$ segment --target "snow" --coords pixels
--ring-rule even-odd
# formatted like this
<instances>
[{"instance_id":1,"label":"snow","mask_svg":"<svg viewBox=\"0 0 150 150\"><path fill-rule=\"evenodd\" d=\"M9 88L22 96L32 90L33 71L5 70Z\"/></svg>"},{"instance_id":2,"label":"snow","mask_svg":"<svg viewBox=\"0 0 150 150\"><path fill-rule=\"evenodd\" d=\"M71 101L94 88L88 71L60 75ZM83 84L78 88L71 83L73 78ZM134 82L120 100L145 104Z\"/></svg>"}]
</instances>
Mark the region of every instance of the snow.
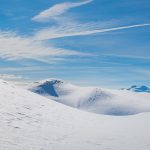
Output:
<instances>
[{"instance_id":1,"label":"snow","mask_svg":"<svg viewBox=\"0 0 150 150\"><path fill-rule=\"evenodd\" d=\"M22 89L4 81L0 80L0 145L0 149L5 150L109 150L150 150L150 113L143 113L135 115L127 116L113 116L101 115L87 112L69 107L26 90Z\"/></svg>"},{"instance_id":2,"label":"snow","mask_svg":"<svg viewBox=\"0 0 150 150\"><path fill-rule=\"evenodd\" d=\"M145 112L149 112L150 110L150 94L148 93L135 93L130 91L124 90L119 90L105 89L97 87L81 87L73 85L70 83L62 80L54 79L48 79L46 80L40 81L32 84L29 89L34 92L51 99L66 105L70 106L84 110L100 114L111 115L131 115L140 113Z\"/></svg>"}]
</instances>

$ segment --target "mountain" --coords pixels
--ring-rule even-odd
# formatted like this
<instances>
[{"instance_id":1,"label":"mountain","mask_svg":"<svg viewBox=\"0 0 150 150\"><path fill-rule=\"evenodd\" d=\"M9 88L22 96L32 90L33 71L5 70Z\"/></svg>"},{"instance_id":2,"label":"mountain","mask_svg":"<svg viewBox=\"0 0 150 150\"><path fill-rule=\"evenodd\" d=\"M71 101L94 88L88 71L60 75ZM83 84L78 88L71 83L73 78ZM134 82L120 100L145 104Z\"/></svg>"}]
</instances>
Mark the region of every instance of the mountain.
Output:
<instances>
[{"instance_id":1,"label":"mountain","mask_svg":"<svg viewBox=\"0 0 150 150\"><path fill-rule=\"evenodd\" d=\"M125 89L127 90L135 92L145 92L150 93L150 88L146 86L140 86L135 85L131 86L132 87Z\"/></svg>"},{"instance_id":2,"label":"mountain","mask_svg":"<svg viewBox=\"0 0 150 150\"><path fill-rule=\"evenodd\" d=\"M69 107L26 90L15 86L7 82L0 80L0 145L0 149L5 150L25 150L29 149L40 150L94 150L104 150L109 149L114 150L118 149L125 150L146 150L150 149L149 138L150 140L150 113L142 113L137 115L125 116L114 116L100 115L83 111Z\"/></svg>"},{"instance_id":3,"label":"mountain","mask_svg":"<svg viewBox=\"0 0 150 150\"><path fill-rule=\"evenodd\" d=\"M130 115L139 113L143 112L147 112L150 111L150 94L145 93L145 94L138 93L134 93L126 90L119 90L105 89L97 87L80 87L67 82L62 80L54 79L48 79L42 81L36 82L31 85L29 89L33 92L51 99L53 100L69 106L88 111L100 114L113 115Z\"/></svg>"}]
</instances>

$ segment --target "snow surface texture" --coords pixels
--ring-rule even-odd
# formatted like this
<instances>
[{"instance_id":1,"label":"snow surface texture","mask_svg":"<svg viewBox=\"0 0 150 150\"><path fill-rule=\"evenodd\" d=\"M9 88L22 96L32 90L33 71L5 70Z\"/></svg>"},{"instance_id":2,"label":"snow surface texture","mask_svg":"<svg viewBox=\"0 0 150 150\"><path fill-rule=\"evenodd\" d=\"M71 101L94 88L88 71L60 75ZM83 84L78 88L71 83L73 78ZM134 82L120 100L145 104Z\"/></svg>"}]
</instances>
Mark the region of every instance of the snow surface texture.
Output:
<instances>
[{"instance_id":1,"label":"snow surface texture","mask_svg":"<svg viewBox=\"0 0 150 150\"><path fill-rule=\"evenodd\" d=\"M146 93L136 93L125 90L120 90L104 89L96 87L82 87L76 86L62 80L52 79L48 79L43 81L37 82L35 82L29 89L34 92L51 99L64 104L70 106L84 110L100 114L113 115L131 115L144 112L149 112L150 110L150 94Z\"/></svg>"},{"instance_id":2,"label":"snow surface texture","mask_svg":"<svg viewBox=\"0 0 150 150\"><path fill-rule=\"evenodd\" d=\"M150 93L150 88L146 86L140 86L134 85L130 87L131 88L126 89L127 90L135 92L145 92ZM124 89L122 89L124 90L126 90Z\"/></svg>"},{"instance_id":3,"label":"snow surface texture","mask_svg":"<svg viewBox=\"0 0 150 150\"><path fill-rule=\"evenodd\" d=\"M150 113L144 113L136 115L126 116L114 116L100 115L83 111L66 106L23 89L21 89L1 80L0 83L0 148L2 150L150 150Z\"/></svg>"}]
</instances>

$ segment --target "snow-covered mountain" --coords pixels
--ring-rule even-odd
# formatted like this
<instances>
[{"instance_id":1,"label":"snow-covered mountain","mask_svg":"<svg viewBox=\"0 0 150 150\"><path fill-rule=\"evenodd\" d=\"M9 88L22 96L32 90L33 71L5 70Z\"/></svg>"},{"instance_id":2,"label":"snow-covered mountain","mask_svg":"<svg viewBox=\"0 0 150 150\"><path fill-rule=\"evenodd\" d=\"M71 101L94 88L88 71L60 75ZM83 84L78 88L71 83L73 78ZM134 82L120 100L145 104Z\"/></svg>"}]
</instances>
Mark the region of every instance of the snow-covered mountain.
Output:
<instances>
[{"instance_id":1,"label":"snow-covered mountain","mask_svg":"<svg viewBox=\"0 0 150 150\"><path fill-rule=\"evenodd\" d=\"M42 81L33 83L29 89L34 92L46 97L54 100L61 103L84 110L100 114L115 115L130 115L139 113L143 112L147 112L150 111L150 94L144 93L136 93L125 90L119 90L105 89L97 87L82 87L76 86L62 80L54 79L49 79Z\"/></svg>"},{"instance_id":2,"label":"snow-covered mountain","mask_svg":"<svg viewBox=\"0 0 150 150\"><path fill-rule=\"evenodd\" d=\"M150 88L146 86L140 86L135 85L131 86L132 87L125 89L127 90L135 92L145 92L150 93Z\"/></svg>"},{"instance_id":3,"label":"snow-covered mountain","mask_svg":"<svg viewBox=\"0 0 150 150\"><path fill-rule=\"evenodd\" d=\"M104 150L108 149L115 150L150 150L150 141L149 143L150 135L150 113L144 113L136 115L126 116L114 116L100 115L83 111L66 106L31 92L17 87L4 81L0 80L0 149L3 150L57 150ZM143 101L143 105L144 103L147 101Z\"/></svg>"}]
</instances>

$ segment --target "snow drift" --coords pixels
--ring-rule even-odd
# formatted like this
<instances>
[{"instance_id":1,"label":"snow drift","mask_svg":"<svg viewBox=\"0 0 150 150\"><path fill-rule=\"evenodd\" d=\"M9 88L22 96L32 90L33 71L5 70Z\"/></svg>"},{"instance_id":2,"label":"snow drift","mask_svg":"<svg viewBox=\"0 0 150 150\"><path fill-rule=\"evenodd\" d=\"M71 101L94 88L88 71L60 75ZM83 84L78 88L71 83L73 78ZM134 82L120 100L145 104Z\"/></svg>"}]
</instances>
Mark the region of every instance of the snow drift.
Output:
<instances>
[{"instance_id":1,"label":"snow drift","mask_svg":"<svg viewBox=\"0 0 150 150\"><path fill-rule=\"evenodd\" d=\"M123 116L113 116L99 115L78 110L61 104L28 91L17 87L4 81L0 81L0 145L0 149L5 150L24 150L28 149L41 150L84 150L101 150L109 149L114 150L118 149L125 150L146 150L150 149L149 138L150 140L150 113L144 113L136 115L121 117Z\"/></svg>"},{"instance_id":2,"label":"snow drift","mask_svg":"<svg viewBox=\"0 0 150 150\"><path fill-rule=\"evenodd\" d=\"M105 89L97 87L81 87L73 85L65 81L56 79L48 79L46 80L33 83L29 89L34 92L51 99L64 104L70 106L84 110L100 114L113 115L131 115L144 112L149 112L150 110L150 94L146 93L136 93L125 90L119 90Z\"/></svg>"}]
</instances>

